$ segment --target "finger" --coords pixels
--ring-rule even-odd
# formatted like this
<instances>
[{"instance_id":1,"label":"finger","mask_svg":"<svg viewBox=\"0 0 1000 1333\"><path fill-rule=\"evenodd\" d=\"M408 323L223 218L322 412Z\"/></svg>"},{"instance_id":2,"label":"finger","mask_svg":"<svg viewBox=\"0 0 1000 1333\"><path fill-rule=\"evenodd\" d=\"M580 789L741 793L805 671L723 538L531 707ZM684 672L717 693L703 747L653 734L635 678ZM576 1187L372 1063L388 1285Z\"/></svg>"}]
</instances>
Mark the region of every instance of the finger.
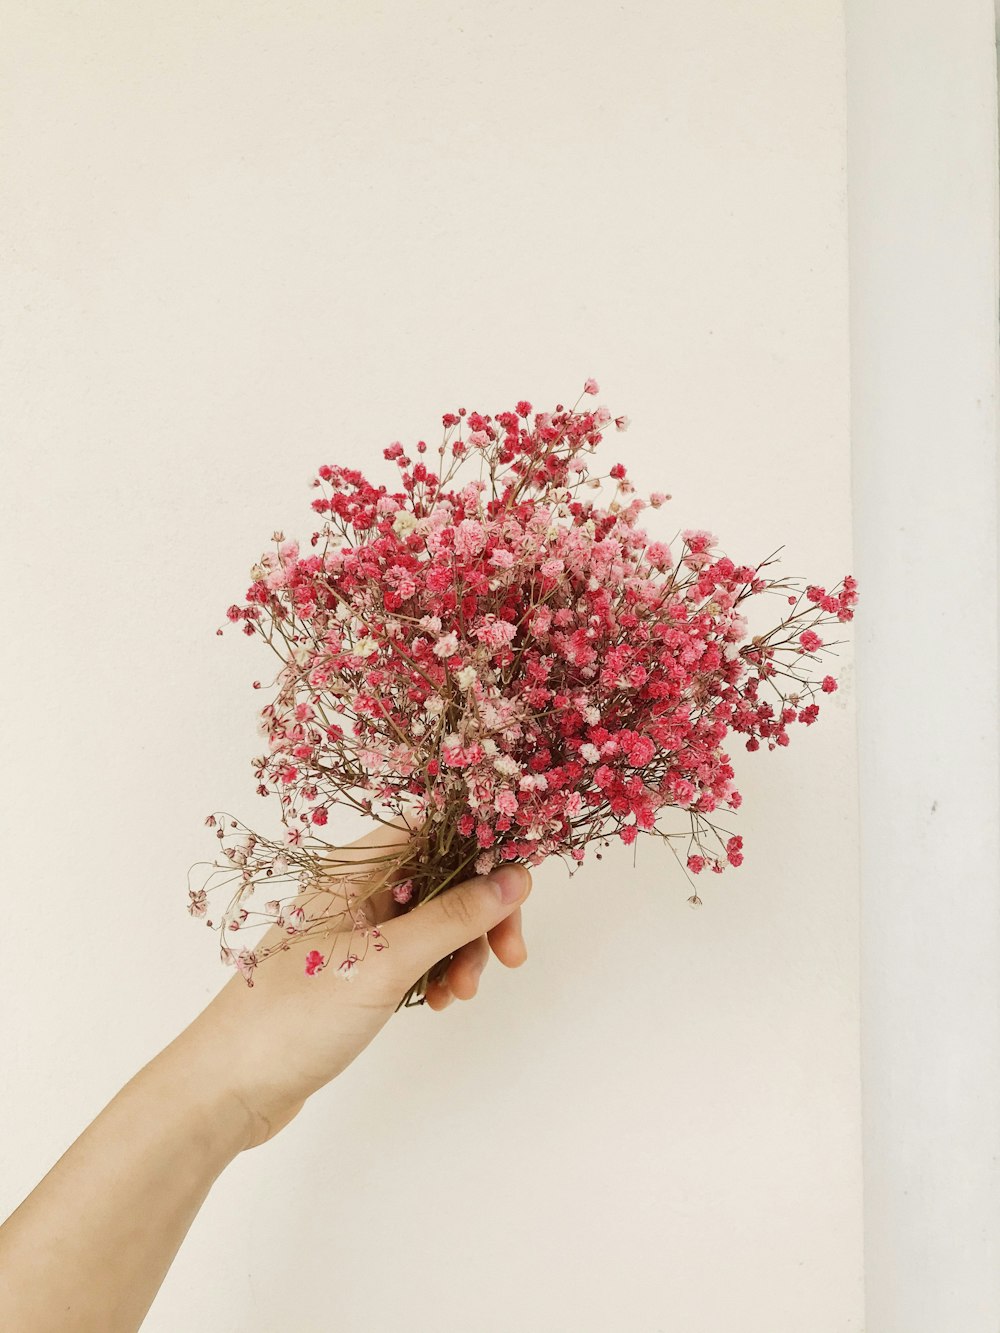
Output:
<instances>
[{"instance_id":1,"label":"finger","mask_svg":"<svg viewBox=\"0 0 1000 1333\"><path fill-rule=\"evenodd\" d=\"M530 891L531 877L526 867L511 862L495 870L490 878L477 877L450 888L422 902L410 911L385 923L381 929L389 946L386 952L399 980L412 983L444 957L454 953L464 945L491 930L514 910Z\"/></svg>"},{"instance_id":2,"label":"finger","mask_svg":"<svg viewBox=\"0 0 1000 1333\"><path fill-rule=\"evenodd\" d=\"M500 962L511 968L520 966L527 959L527 948L523 936L521 909L519 906L511 915L503 920L488 933L489 946Z\"/></svg>"},{"instance_id":3,"label":"finger","mask_svg":"<svg viewBox=\"0 0 1000 1333\"><path fill-rule=\"evenodd\" d=\"M436 981L429 984L425 993L425 1002L428 1007L436 1011L444 1009L453 1001L454 997L445 981Z\"/></svg>"},{"instance_id":4,"label":"finger","mask_svg":"<svg viewBox=\"0 0 1000 1333\"><path fill-rule=\"evenodd\" d=\"M489 959L490 951L486 936L482 935L464 946L457 952L448 968L446 979L448 987L455 998L462 1000L471 1000L478 990L480 976Z\"/></svg>"}]
</instances>

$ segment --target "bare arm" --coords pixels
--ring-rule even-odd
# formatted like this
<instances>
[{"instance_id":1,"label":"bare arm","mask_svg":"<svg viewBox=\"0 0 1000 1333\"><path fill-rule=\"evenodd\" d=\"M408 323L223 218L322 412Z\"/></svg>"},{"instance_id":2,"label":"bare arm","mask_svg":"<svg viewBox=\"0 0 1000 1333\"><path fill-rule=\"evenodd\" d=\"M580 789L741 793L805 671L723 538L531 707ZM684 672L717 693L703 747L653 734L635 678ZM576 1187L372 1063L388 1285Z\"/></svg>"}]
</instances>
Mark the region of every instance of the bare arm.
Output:
<instances>
[{"instance_id":1,"label":"bare arm","mask_svg":"<svg viewBox=\"0 0 1000 1333\"><path fill-rule=\"evenodd\" d=\"M444 989L427 998L431 1008L443 1009L453 995L471 999L490 948L509 967L525 961L519 905L531 886L528 873L514 866L449 890L381 927L389 948L368 957L351 982L337 977L333 966L313 978L305 976L301 947L274 955L257 972L253 989L234 976L195 1021L121 1090L0 1229L0 1328L30 1333L127 1333L140 1325L182 1241L216 1178L237 1153L265 1141L290 1121L311 1094L342 1071L386 1023L409 986L437 960L458 949ZM503 898L494 880L511 891Z\"/></svg>"},{"instance_id":2,"label":"bare arm","mask_svg":"<svg viewBox=\"0 0 1000 1333\"><path fill-rule=\"evenodd\" d=\"M86 1129L0 1230L0 1326L29 1333L74 1330L137 1330L180 1245L214 1181L231 1159L252 1141L249 1109L223 1090L217 1072L206 1063L210 1053L186 1031L134 1077Z\"/></svg>"}]
</instances>

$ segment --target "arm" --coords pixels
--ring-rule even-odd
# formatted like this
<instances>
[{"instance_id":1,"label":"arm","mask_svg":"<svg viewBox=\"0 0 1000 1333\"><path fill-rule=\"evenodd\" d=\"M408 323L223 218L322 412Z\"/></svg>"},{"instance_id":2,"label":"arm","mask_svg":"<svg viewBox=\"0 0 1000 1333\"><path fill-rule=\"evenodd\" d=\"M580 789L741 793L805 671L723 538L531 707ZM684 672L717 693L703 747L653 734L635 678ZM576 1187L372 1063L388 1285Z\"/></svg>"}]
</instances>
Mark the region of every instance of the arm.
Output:
<instances>
[{"instance_id":1,"label":"arm","mask_svg":"<svg viewBox=\"0 0 1000 1333\"><path fill-rule=\"evenodd\" d=\"M304 974L302 945L274 955L257 972L253 989L234 975L197 1019L123 1088L0 1229L0 1326L24 1333L114 1333L138 1329L184 1237L216 1178L237 1153L265 1141L291 1120L311 1094L342 1071L386 1023L409 986L437 960L457 950L444 986L427 999L431 1008L442 1009L454 995L471 999L490 949L510 967L525 961L519 905L530 889L530 877L521 867L511 866L455 888L380 926L389 948L368 956L353 981L336 977L335 964L313 978Z\"/></svg>"},{"instance_id":2,"label":"arm","mask_svg":"<svg viewBox=\"0 0 1000 1333\"><path fill-rule=\"evenodd\" d=\"M96 1118L0 1229L0 1326L28 1333L137 1329L211 1186L231 1159L251 1143L251 1113L221 1082L206 1044L192 1041L189 1029L139 1072Z\"/></svg>"}]
</instances>

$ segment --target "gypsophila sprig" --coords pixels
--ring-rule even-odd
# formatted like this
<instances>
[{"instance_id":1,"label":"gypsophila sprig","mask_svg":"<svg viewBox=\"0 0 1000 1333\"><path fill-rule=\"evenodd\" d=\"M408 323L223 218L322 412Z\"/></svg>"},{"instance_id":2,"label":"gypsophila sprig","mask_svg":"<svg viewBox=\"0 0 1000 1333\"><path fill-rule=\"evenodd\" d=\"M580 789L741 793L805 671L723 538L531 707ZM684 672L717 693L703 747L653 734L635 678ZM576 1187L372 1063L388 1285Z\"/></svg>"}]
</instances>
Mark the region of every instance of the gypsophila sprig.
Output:
<instances>
[{"instance_id":1,"label":"gypsophila sprig","mask_svg":"<svg viewBox=\"0 0 1000 1333\"><path fill-rule=\"evenodd\" d=\"M228 621L263 639L280 660L273 699L260 710L266 752L253 760L259 794L279 796L283 841L267 840L227 815L210 815L222 853L203 888L189 888L189 910L220 931L223 958L248 979L272 951L235 945L255 925L278 925L287 939L328 934L333 922L352 932L340 973L350 979L371 949L386 947L367 902L383 890L405 911L471 874L487 874L502 861L562 858L572 871L591 847L653 834L668 845L687 878L741 865L744 841L719 821L742 804L725 744L739 735L748 751L788 745L792 725L812 725L837 680L816 666L836 645L826 628L853 619L858 584L849 574L833 589L765 575L778 552L755 566L734 563L705 529L683 529L677 549L638 526L643 508L661 509L671 496L638 497L620 461L603 476L591 468L605 429L627 430L629 418L578 404L599 387L589 378L574 408L535 413L527 400L494 417L463 409L443 415L440 445L390 443L383 456L399 470L393 489L347 466L323 465L313 481L316 522L307 553L280 532L255 566L245 600L228 608ZM410 844L367 854L363 867L322 836L330 811L342 805L388 824L402 816L418 830ZM750 637L745 604L767 593L782 596L789 609L776 628ZM447 958L406 993L404 1004L422 1003L428 982L446 971ZM305 954L306 973L323 971L330 959L317 947ZM665 811L682 811L683 829L668 832L657 821ZM225 906L209 915L209 892L229 888Z\"/></svg>"}]
</instances>

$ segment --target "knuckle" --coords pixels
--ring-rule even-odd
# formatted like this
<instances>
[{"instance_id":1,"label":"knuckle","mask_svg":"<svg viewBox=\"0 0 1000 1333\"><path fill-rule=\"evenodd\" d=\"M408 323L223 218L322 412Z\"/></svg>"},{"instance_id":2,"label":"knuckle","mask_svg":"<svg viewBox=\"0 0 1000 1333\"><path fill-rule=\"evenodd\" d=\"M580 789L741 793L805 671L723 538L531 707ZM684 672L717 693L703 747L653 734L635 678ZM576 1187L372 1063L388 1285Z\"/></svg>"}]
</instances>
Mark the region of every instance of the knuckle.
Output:
<instances>
[{"instance_id":1,"label":"knuckle","mask_svg":"<svg viewBox=\"0 0 1000 1333\"><path fill-rule=\"evenodd\" d=\"M471 891L457 890L446 890L441 896L441 909L447 919L464 928L472 926L476 916Z\"/></svg>"}]
</instances>

